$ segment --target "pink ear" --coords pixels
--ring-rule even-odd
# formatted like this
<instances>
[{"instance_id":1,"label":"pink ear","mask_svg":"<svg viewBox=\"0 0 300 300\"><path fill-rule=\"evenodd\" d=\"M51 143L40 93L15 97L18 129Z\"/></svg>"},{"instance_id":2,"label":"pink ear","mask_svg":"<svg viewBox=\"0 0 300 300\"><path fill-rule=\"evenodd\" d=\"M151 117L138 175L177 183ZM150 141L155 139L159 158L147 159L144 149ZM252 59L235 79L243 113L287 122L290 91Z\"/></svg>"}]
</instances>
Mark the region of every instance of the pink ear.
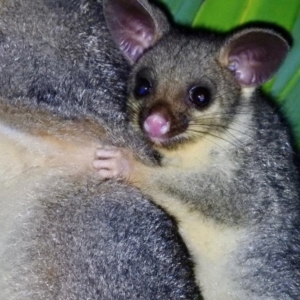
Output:
<instances>
[{"instance_id":1,"label":"pink ear","mask_svg":"<svg viewBox=\"0 0 300 300\"><path fill-rule=\"evenodd\" d=\"M108 27L114 40L127 59L132 63L136 62L136 61L146 49L153 45L157 38L157 27L152 15L145 5L143 5L141 0L106 0L104 6L104 11Z\"/></svg>"},{"instance_id":2,"label":"pink ear","mask_svg":"<svg viewBox=\"0 0 300 300\"><path fill-rule=\"evenodd\" d=\"M289 47L287 42L282 37L270 30L256 29L251 29L249 30L245 30L235 35L227 41L221 52L221 60L233 74L238 82L243 86L257 86L267 81L274 73L277 70L287 54Z\"/></svg>"}]
</instances>

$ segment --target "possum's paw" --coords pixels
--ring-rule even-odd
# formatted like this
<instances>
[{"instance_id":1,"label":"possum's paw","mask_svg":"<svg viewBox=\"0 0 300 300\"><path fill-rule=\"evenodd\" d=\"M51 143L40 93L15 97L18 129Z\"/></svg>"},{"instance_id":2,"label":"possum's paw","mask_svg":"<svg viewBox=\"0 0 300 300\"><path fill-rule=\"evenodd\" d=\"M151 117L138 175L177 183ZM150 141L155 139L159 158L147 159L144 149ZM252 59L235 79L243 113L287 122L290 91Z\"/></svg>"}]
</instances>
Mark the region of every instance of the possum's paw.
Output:
<instances>
[{"instance_id":1,"label":"possum's paw","mask_svg":"<svg viewBox=\"0 0 300 300\"><path fill-rule=\"evenodd\" d=\"M129 150L124 148L120 148L112 146L102 146L96 150L95 157L93 162L93 166L97 171L101 179L107 179L116 178L125 179L129 178L130 173L132 168L131 167L131 163L133 159L133 153Z\"/></svg>"}]
</instances>

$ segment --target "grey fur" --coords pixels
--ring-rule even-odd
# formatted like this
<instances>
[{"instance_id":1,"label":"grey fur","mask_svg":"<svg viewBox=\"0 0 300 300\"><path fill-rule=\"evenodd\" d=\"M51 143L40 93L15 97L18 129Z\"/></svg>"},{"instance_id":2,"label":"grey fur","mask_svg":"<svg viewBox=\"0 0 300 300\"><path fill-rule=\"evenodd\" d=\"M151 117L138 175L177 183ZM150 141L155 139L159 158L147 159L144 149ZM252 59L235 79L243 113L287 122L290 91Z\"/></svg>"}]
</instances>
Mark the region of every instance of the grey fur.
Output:
<instances>
[{"instance_id":1,"label":"grey fur","mask_svg":"<svg viewBox=\"0 0 300 300\"><path fill-rule=\"evenodd\" d=\"M282 59L287 48L287 44L277 33L262 29L252 29L227 37L210 34L203 32L190 33L170 28L170 32L139 58L130 77L129 92L129 112L131 121L150 141L161 156L161 160L156 167L151 167L136 161L131 173L124 175L127 179L153 197L154 201L163 207L178 219L183 237L192 253L198 270L197 279L204 292L204 299L257 299L300 299L300 182L297 157L291 145L290 134L279 110L258 92L252 90L254 80L259 84L273 74L267 73ZM228 66L228 61L222 61L222 56L231 52L226 47L238 36L251 31L268 33L278 42L273 49L285 49L276 63L272 60L261 72L261 78L240 82ZM206 110L196 109L188 101L188 92L191 86L204 86L210 89L212 97L212 103ZM159 136L164 142L154 140L147 131L144 122L152 114L161 114L171 124L165 138L164 133ZM235 242L220 239L221 246L212 236L204 240L210 245L216 245L223 255L214 257L209 253L215 250L195 238L202 228L194 228L198 224L206 225L214 234L218 229L221 237L224 231ZM136 94L140 76L150 82L150 92ZM201 154L205 149L198 146L196 155L194 146L202 141L211 147L204 161ZM186 128L180 122L180 116L185 116ZM244 56L251 62L251 53L247 52ZM202 257L208 256L212 259L207 263ZM196 157L193 165L187 158ZM125 159L131 163L131 158L124 155ZM235 50L234 55L238 55L240 48ZM195 222L190 226L189 218ZM219 279L218 269L222 271ZM192 127L193 121L198 127ZM198 235L205 238L205 233ZM181 126L185 129L179 132Z\"/></svg>"},{"instance_id":2,"label":"grey fur","mask_svg":"<svg viewBox=\"0 0 300 300\"><path fill-rule=\"evenodd\" d=\"M190 259L172 221L159 209L133 188L114 182L101 183L87 175L81 180L62 175L53 179L49 174L48 187L40 190L39 181L26 185L27 175L36 172L33 168L21 177L26 188L16 192L15 202L5 203L6 186L1 185L0 200L1 234L5 236L0 245L0 300L109 299L199 299L198 290L194 283ZM126 127L124 113L125 82L129 68L112 41L104 21L101 1L87 0L6 0L1 1L0 20L1 39L0 44L0 101L16 108L26 105L38 120L41 111L50 117L55 114L54 122L76 121L87 118L106 128L114 144L129 145L145 157L147 146ZM13 123L13 127L22 131L23 124ZM10 215L5 215L6 205L12 208ZM22 201L17 197L22 193Z\"/></svg>"},{"instance_id":3,"label":"grey fur","mask_svg":"<svg viewBox=\"0 0 300 300\"><path fill-rule=\"evenodd\" d=\"M9 240L4 255L7 260L2 267L10 268L8 281L1 291L0 299L37 299L157 299L198 299L197 292L192 279L190 269L192 265L177 233L173 222L138 193L125 185L106 183L101 185L90 180L82 182L59 184L61 191L51 189L52 197L40 199L36 207L27 208L28 217L25 224L20 224Z\"/></svg>"}]
</instances>

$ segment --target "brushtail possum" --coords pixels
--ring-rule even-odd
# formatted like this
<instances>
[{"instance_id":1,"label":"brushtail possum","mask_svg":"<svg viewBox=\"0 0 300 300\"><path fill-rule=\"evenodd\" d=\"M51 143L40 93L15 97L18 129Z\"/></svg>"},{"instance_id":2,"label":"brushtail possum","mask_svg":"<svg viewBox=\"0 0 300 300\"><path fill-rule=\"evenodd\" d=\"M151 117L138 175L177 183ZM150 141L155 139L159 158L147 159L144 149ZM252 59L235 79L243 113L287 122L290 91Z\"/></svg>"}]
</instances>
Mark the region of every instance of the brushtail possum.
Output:
<instances>
[{"instance_id":1,"label":"brushtail possum","mask_svg":"<svg viewBox=\"0 0 300 300\"><path fill-rule=\"evenodd\" d=\"M127 111L129 122L141 133L157 153L157 164L150 165L137 158L127 148L118 148L107 145L97 149L93 164L101 178L121 178L150 195L155 203L162 207L177 220L180 232L194 260L196 279L204 298L208 300L300 299L300 216L299 175L287 128L277 109L257 91L257 87L269 79L283 61L289 49L287 41L274 30L254 27L240 30L225 36L209 33L205 31L188 32L157 21L155 13L144 2L138 1L123 1L106 2L106 16L116 13L116 18L108 18L108 25L115 41L124 55L134 66L129 78ZM158 32L167 31L160 39Z\"/></svg>"},{"instance_id":2,"label":"brushtail possum","mask_svg":"<svg viewBox=\"0 0 300 300\"><path fill-rule=\"evenodd\" d=\"M190 259L173 222L160 210L148 201L141 193L126 185L114 182L99 184L91 163L94 157L94 148L106 140L125 145L129 143L146 158L147 148L143 142L124 127L125 119L123 110L126 88L125 82L129 67L112 40L104 19L102 1L86 0L16 0L0 1L0 300L50 300L99 299L103 300L128 299L199 299L198 290L194 282ZM114 13L106 18L115 18Z\"/></svg>"}]
</instances>

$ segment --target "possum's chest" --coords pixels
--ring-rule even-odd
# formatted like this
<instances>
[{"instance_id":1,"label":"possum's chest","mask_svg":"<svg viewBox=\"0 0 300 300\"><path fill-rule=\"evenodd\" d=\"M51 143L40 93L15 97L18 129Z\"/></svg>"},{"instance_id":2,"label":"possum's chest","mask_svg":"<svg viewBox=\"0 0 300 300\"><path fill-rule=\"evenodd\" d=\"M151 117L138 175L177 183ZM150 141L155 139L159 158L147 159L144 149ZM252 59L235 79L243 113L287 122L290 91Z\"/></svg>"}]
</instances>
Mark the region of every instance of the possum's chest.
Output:
<instances>
[{"instance_id":1,"label":"possum's chest","mask_svg":"<svg viewBox=\"0 0 300 300\"><path fill-rule=\"evenodd\" d=\"M232 300L245 299L245 297L236 283L236 279L238 268L235 264L236 259L233 254L238 246L238 240L242 233L238 229L225 227L220 226L208 221L204 221L200 218L195 216L189 216L180 223L180 232L188 247L195 263L195 272L197 281L203 293L204 299L209 300Z\"/></svg>"},{"instance_id":2,"label":"possum's chest","mask_svg":"<svg viewBox=\"0 0 300 300\"><path fill-rule=\"evenodd\" d=\"M192 257L195 267L195 274L197 282L200 288L205 300L233 300L248 299L242 290L236 283L240 266L237 266L237 260L234 254L239 246L239 241L245 234L243 229L217 224L212 220L206 219L197 212L189 210L187 205L173 199L169 199L169 201L164 198L164 206L169 213L175 217L178 223L180 233Z\"/></svg>"},{"instance_id":3,"label":"possum's chest","mask_svg":"<svg viewBox=\"0 0 300 300\"><path fill-rule=\"evenodd\" d=\"M94 152L96 146L94 142L84 145L64 141L54 136L38 135L33 135L12 129L4 124L0 123L0 222L0 226L4 226L4 222L5 216L16 215L9 210L15 211L24 205L29 205L37 199L37 191L49 190L49 186L53 188L58 184L59 178L63 178L67 176L83 176L88 173L92 173L92 163Z\"/></svg>"}]
</instances>

